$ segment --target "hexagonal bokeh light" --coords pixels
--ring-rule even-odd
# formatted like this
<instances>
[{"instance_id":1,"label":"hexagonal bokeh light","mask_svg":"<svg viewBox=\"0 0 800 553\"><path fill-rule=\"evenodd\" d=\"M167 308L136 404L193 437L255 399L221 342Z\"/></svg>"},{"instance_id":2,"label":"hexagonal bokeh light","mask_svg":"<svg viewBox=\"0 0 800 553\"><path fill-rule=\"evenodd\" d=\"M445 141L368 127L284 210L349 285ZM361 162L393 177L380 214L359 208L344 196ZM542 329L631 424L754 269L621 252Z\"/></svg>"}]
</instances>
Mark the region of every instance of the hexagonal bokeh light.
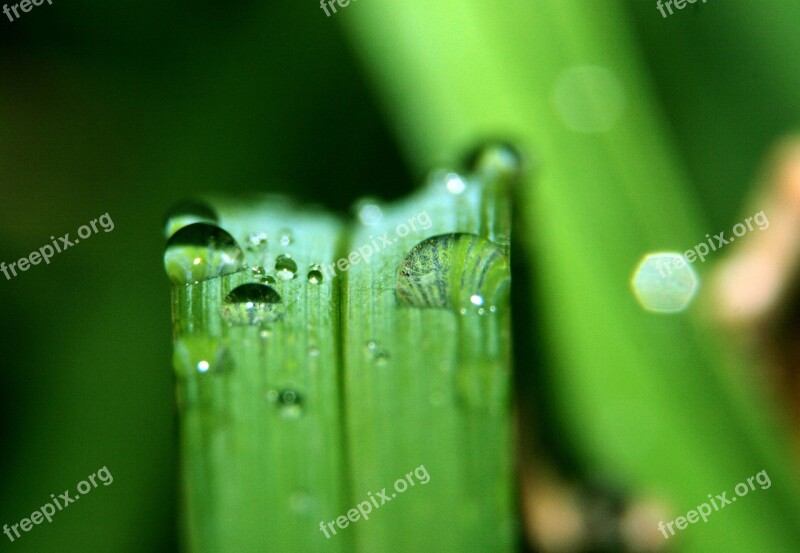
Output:
<instances>
[{"instance_id":1,"label":"hexagonal bokeh light","mask_svg":"<svg viewBox=\"0 0 800 553\"><path fill-rule=\"evenodd\" d=\"M661 252L646 255L638 265L631 280L631 286L636 297L642 307L649 311L660 313L675 313L684 311L691 303L699 287L699 280L694 270L679 253Z\"/></svg>"}]
</instances>

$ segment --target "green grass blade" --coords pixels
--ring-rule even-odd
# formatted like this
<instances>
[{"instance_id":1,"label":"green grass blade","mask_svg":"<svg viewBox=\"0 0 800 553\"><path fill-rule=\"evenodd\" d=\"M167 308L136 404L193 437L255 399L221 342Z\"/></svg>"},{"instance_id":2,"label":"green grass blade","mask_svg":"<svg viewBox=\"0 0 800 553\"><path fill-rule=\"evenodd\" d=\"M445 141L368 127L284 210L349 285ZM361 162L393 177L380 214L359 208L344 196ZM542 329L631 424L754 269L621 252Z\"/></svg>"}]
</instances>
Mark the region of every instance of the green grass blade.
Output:
<instances>
[{"instance_id":1,"label":"green grass blade","mask_svg":"<svg viewBox=\"0 0 800 553\"><path fill-rule=\"evenodd\" d=\"M345 508L341 456L343 450L338 387L338 291L333 282L310 283L307 275L313 264L332 258L343 224L328 215L299 209L281 198L257 198L244 202L213 202L221 225L241 244L251 244L245 251L249 267L263 267L263 275L248 269L194 284L173 286L173 303L185 501L189 552L212 553L227 551L351 551L347 535L330 544L320 537L318 521ZM280 310L286 310L280 320L229 326L222 314L226 296L240 284L264 282L271 275L270 285L281 297ZM177 250L172 265L207 257L219 261L212 246ZM288 254L298 267L293 279L283 280L276 268L276 256ZM267 245L253 246L250 235L266 234ZM246 319L248 307L240 305L232 314Z\"/></svg>"}]
</instances>

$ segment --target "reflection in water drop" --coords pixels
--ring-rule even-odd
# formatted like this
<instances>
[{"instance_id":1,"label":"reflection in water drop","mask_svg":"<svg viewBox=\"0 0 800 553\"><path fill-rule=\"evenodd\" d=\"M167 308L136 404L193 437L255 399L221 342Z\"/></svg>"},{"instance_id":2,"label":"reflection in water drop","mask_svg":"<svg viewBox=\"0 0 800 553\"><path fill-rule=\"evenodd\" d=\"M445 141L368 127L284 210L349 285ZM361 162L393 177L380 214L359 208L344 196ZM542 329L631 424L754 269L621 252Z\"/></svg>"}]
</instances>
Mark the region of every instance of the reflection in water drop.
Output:
<instances>
[{"instance_id":1,"label":"reflection in water drop","mask_svg":"<svg viewBox=\"0 0 800 553\"><path fill-rule=\"evenodd\" d=\"M424 308L453 308L463 315L472 311L483 315L486 311L484 305L488 302L493 306L505 301L510 283L510 266L507 258L496 245L476 235L460 233L454 233L432 237L422 241L412 248L399 267L397 275L396 296L402 305Z\"/></svg>"},{"instance_id":2,"label":"reflection in water drop","mask_svg":"<svg viewBox=\"0 0 800 553\"><path fill-rule=\"evenodd\" d=\"M210 206L204 202L196 200L186 200L175 205L168 211L164 225L166 238L170 238L176 232L182 228L194 223L205 223L216 224L218 221L218 216Z\"/></svg>"},{"instance_id":3,"label":"reflection in water drop","mask_svg":"<svg viewBox=\"0 0 800 553\"><path fill-rule=\"evenodd\" d=\"M563 71L556 82L553 91L553 101L557 112L567 127L574 131L585 133L599 133L611 130L622 115L626 99L622 86L614 73L604 67L594 66L579 66L569 68Z\"/></svg>"},{"instance_id":4,"label":"reflection in water drop","mask_svg":"<svg viewBox=\"0 0 800 553\"><path fill-rule=\"evenodd\" d=\"M252 283L247 283L237 287L226 296L222 308L222 315L229 324L238 326L249 325L256 325L264 323L277 321L285 315L285 306L282 302L279 294L273 289L267 285Z\"/></svg>"},{"instance_id":5,"label":"reflection in water drop","mask_svg":"<svg viewBox=\"0 0 800 553\"><path fill-rule=\"evenodd\" d=\"M194 223L180 229L168 240L164 256L165 269L173 284L180 285L196 283L242 270L245 266L244 254L232 236L218 226L202 223Z\"/></svg>"},{"instance_id":6,"label":"reflection in water drop","mask_svg":"<svg viewBox=\"0 0 800 553\"><path fill-rule=\"evenodd\" d=\"M279 255L277 258L275 267L277 276L283 280L290 280L295 278L297 271L297 264L287 255Z\"/></svg>"},{"instance_id":7,"label":"reflection in water drop","mask_svg":"<svg viewBox=\"0 0 800 553\"><path fill-rule=\"evenodd\" d=\"M322 283L323 279L323 275L321 271L321 267L318 265L313 265L310 269L307 278L308 278L308 282L314 285L318 285Z\"/></svg>"}]
</instances>

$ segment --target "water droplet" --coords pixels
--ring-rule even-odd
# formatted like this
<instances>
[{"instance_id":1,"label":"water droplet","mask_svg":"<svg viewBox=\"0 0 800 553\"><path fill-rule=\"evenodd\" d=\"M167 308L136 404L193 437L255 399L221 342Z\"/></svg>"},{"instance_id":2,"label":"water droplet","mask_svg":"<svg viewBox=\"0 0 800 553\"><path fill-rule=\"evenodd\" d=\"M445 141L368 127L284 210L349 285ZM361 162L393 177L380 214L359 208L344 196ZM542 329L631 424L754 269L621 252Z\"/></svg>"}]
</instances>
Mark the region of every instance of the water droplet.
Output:
<instances>
[{"instance_id":1,"label":"water droplet","mask_svg":"<svg viewBox=\"0 0 800 553\"><path fill-rule=\"evenodd\" d=\"M175 205L168 211L164 225L166 239L170 237L182 228L194 223L203 223L216 224L218 221L218 217L214 210L206 203L198 200L185 200Z\"/></svg>"},{"instance_id":2,"label":"water droplet","mask_svg":"<svg viewBox=\"0 0 800 553\"><path fill-rule=\"evenodd\" d=\"M575 132L590 133L597 133L609 131L613 128L621 116L625 106L625 94L622 86L614 73L604 67L594 66L579 66L568 68L561 73L553 89L553 101L557 112L566 126Z\"/></svg>"},{"instance_id":3,"label":"water droplet","mask_svg":"<svg viewBox=\"0 0 800 553\"><path fill-rule=\"evenodd\" d=\"M273 289L267 285L252 283L247 283L234 288L226 297L222 307L222 316L232 325L256 325L264 323L277 321L285 315L285 306L282 302L279 294Z\"/></svg>"},{"instance_id":4,"label":"water droplet","mask_svg":"<svg viewBox=\"0 0 800 553\"><path fill-rule=\"evenodd\" d=\"M310 347L308 351L309 356L313 358L318 357L320 353L319 349L315 347Z\"/></svg>"},{"instance_id":5,"label":"water droplet","mask_svg":"<svg viewBox=\"0 0 800 553\"><path fill-rule=\"evenodd\" d=\"M260 280L264 278L266 276L264 268L260 266L255 266L251 268L251 271L254 277Z\"/></svg>"},{"instance_id":6,"label":"water droplet","mask_svg":"<svg viewBox=\"0 0 800 553\"><path fill-rule=\"evenodd\" d=\"M370 199L361 199L356 206L356 211L359 219L365 226L374 226L379 224L383 218L383 212L378 202Z\"/></svg>"},{"instance_id":7,"label":"water droplet","mask_svg":"<svg viewBox=\"0 0 800 553\"><path fill-rule=\"evenodd\" d=\"M286 389L278 392L277 402L278 402L280 414L285 418L292 419L296 419L300 417L302 413L302 399L296 391L290 389Z\"/></svg>"},{"instance_id":8,"label":"water droplet","mask_svg":"<svg viewBox=\"0 0 800 553\"><path fill-rule=\"evenodd\" d=\"M699 287L699 280L694 270L686 261L680 253L654 253L644 257L637 267L632 278L631 285L634 293L642 307L649 311L663 313L674 313L684 311L691 303Z\"/></svg>"},{"instance_id":9,"label":"water droplet","mask_svg":"<svg viewBox=\"0 0 800 553\"><path fill-rule=\"evenodd\" d=\"M181 379L189 378L193 376L201 376L215 374L224 374L232 369L233 363L228 349L223 345L204 336L185 336L177 341L174 348L173 361L177 376Z\"/></svg>"},{"instance_id":10,"label":"water droplet","mask_svg":"<svg viewBox=\"0 0 800 553\"><path fill-rule=\"evenodd\" d=\"M511 144L503 142L492 142L480 146L468 155L466 164L470 171L490 176L499 176L507 178L518 178L522 176L525 164L523 155L516 147Z\"/></svg>"},{"instance_id":11,"label":"water droplet","mask_svg":"<svg viewBox=\"0 0 800 553\"><path fill-rule=\"evenodd\" d=\"M366 345L366 351L367 357L377 365L385 365L388 361L390 356L387 349L375 341L369 341Z\"/></svg>"},{"instance_id":12,"label":"water droplet","mask_svg":"<svg viewBox=\"0 0 800 553\"><path fill-rule=\"evenodd\" d=\"M321 271L321 267L318 265L313 265L310 269L308 275L308 282L314 285L320 285L323 281L323 275Z\"/></svg>"},{"instance_id":13,"label":"water droplet","mask_svg":"<svg viewBox=\"0 0 800 553\"><path fill-rule=\"evenodd\" d=\"M261 231L256 233L251 233L248 238L247 245L248 251L254 251L252 252L263 250L267 247L268 243L267 235Z\"/></svg>"},{"instance_id":14,"label":"water droplet","mask_svg":"<svg viewBox=\"0 0 800 553\"><path fill-rule=\"evenodd\" d=\"M261 338L265 340L270 338L271 336L271 331L267 329L262 329L259 334Z\"/></svg>"},{"instance_id":15,"label":"water droplet","mask_svg":"<svg viewBox=\"0 0 800 553\"><path fill-rule=\"evenodd\" d=\"M180 229L168 240L164 256L165 269L172 283L178 285L190 284L218 277L245 269L245 260L243 252L232 236L218 226L204 223L194 223Z\"/></svg>"},{"instance_id":16,"label":"water droplet","mask_svg":"<svg viewBox=\"0 0 800 553\"><path fill-rule=\"evenodd\" d=\"M501 305L506 300L510 283L510 266L507 258L498 246L474 234L455 233L431 237L419 243L408 253L398 269L396 289L397 298L402 305L424 308L453 308L463 315L474 311L485 312L484 304L488 301L492 305Z\"/></svg>"},{"instance_id":17,"label":"water droplet","mask_svg":"<svg viewBox=\"0 0 800 553\"><path fill-rule=\"evenodd\" d=\"M457 195L462 193L466 190L467 186L467 182L463 177L456 173L448 173L445 177L445 186L448 192Z\"/></svg>"},{"instance_id":18,"label":"water droplet","mask_svg":"<svg viewBox=\"0 0 800 553\"><path fill-rule=\"evenodd\" d=\"M279 232L280 238L280 244L285 247L291 245L294 241L294 236L291 230L284 228Z\"/></svg>"},{"instance_id":19,"label":"water droplet","mask_svg":"<svg viewBox=\"0 0 800 553\"><path fill-rule=\"evenodd\" d=\"M283 280L291 280L295 278L297 270L297 264L287 255L279 255L276 260L275 268L276 270L276 275Z\"/></svg>"}]
</instances>

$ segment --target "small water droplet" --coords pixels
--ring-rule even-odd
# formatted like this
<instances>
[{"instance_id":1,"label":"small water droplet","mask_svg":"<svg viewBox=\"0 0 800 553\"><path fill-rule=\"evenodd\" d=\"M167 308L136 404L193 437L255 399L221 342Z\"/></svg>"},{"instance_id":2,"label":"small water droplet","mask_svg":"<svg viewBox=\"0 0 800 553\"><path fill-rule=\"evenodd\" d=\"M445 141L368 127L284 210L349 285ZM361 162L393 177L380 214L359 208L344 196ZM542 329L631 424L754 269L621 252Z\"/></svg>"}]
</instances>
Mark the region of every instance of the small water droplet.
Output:
<instances>
[{"instance_id":1,"label":"small water droplet","mask_svg":"<svg viewBox=\"0 0 800 553\"><path fill-rule=\"evenodd\" d=\"M369 359L377 365L385 365L388 361L390 356L387 349L377 342L373 341L366 342L366 352Z\"/></svg>"},{"instance_id":2,"label":"small water droplet","mask_svg":"<svg viewBox=\"0 0 800 553\"><path fill-rule=\"evenodd\" d=\"M460 175L456 173L448 173L445 177L445 186L448 192L452 194L457 195L461 194L465 191L467 187L467 183L465 179Z\"/></svg>"},{"instance_id":3,"label":"small water droplet","mask_svg":"<svg viewBox=\"0 0 800 553\"><path fill-rule=\"evenodd\" d=\"M192 284L239 271L245 268L245 260L243 252L232 236L218 226L204 223L194 223L181 228L168 240L164 256L165 269L172 283L178 285Z\"/></svg>"},{"instance_id":4,"label":"small water droplet","mask_svg":"<svg viewBox=\"0 0 800 553\"><path fill-rule=\"evenodd\" d=\"M251 268L251 271L254 277L260 280L264 278L265 276L265 270L263 267L259 266L255 266Z\"/></svg>"},{"instance_id":5,"label":"small water droplet","mask_svg":"<svg viewBox=\"0 0 800 553\"><path fill-rule=\"evenodd\" d=\"M226 297L222 307L222 314L229 324L238 326L249 325L256 325L279 320L285 315L285 306L282 302L279 294L273 289L267 285L252 283L247 283L234 288Z\"/></svg>"},{"instance_id":6,"label":"small water droplet","mask_svg":"<svg viewBox=\"0 0 800 553\"><path fill-rule=\"evenodd\" d=\"M275 268L276 270L276 275L283 280L291 280L295 278L297 271L297 264L287 255L279 255L276 260Z\"/></svg>"},{"instance_id":7,"label":"small water droplet","mask_svg":"<svg viewBox=\"0 0 800 553\"><path fill-rule=\"evenodd\" d=\"M271 331L267 329L262 329L259 334L261 338L265 340L270 338L271 336Z\"/></svg>"},{"instance_id":8,"label":"small water droplet","mask_svg":"<svg viewBox=\"0 0 800 553\"><path fill-rule=\"evenodd\" d=\"M247 246L248 250L253 252L263 250L267 247L268 243L268 239L266 233L260 232L256 232L250 234L247 241Z\"/></svg>"},{"instance_id":9,"label":"small water droplet","mask_svg":"<svg viewBox=\"0 0 800 553\"><path fill-rule=\"evenodd\" d=\"M298 419L302 414L302 399L296 391L290 389L286 389L278 392L277 402L278 402L280 414L285 418L292 419Z\"/></svg>"},{"instance_id":10,"label":"small water droplet","mask_svg":"<svg viewBox=\"0 0 800 553\"><path fill-rule=\"evenodd\" d=\"M309 356L313 358L318 357L320 353L319 349L315 347L310 347L308 351Z\"/></svg>"},{"instance_id":11,"label":"small water droplet","mask_svg":"<svg viewBox=\"0 0 800 553\"><path fill-rule=\"evenodd\" d=\"M308 282L314 285L320 285L323 281L323 275L321 271L321 267L318 265L313 265L310 269L308 273Z\"/></svg>"},{"instance_id":12,"label":"small water droplet","mask_svg":"<svg viewBox=\"0 0 800 553\"><path fill-rule=\"evenodd\" d=\"M383 218L383 213L381 208L377 201L370 199L361 199L356 205L356 212L361 223L367 226L374 226L379 224Z\"/></svg>"},{"instance_id":13,"label":"small water droplet","mask_svg":"<svg viewBox=\"0 0 800 553\"><path fill-rule=\"evenodd\" d=\"M523 155L514 145L504 142L491 142L480 146L471 152L467 157L466 164L470 171L492 177L497 176L508 178L520 178L524 172L525 162Z\"/></svg>"},{"instance_id":14,"label":"small water droplet","mask_svg":"<svg viewBox=\"0 0 800 553\"><path fill-rule=\"evenodd\" d=\"M279 241L281 245L285 247L291 245L294 241L294 236L291 230L285 228L279 231L280 239Z\"/></svg>"},{"instance_id":15,"label":"small water droplet","mask_svg":"<svg viewBox=\"0 0 800 553\"><path fill-rule=\"evenodd\" d=\"M198 200L185 200L175 205L168 211L164 225L166 239L170 237L182 228L194 223L201 223L218 224L218 217L215 211L206 203Z\"/></svg>"},{"instance_id":16,"label":"small water droplet","mask_svg":"<svg viewBox=\"0 0 800 553\"><path fill-rule=\"evenodd\" d=\"M411 249L399 267L397 275L396 294L399 302L406 306L422 308L454 308L462 315L479 308L485 312L484 305L489 299L494 306L506 300L510 281L510 266L507 258L498 246L474 234L455 233L431 237L422 241Z\"/></svg>"},{"instance_id":17,"label":"small water droplet","mask_svg":"<svg viewBox=\"0 0 800 553\"><path fill-rule=\"evenodd\" d=\"M186 336L179 339L175 344L173 359L174 368L179 379L183 379L198 375L225 374L232 369L233 363L229 352L224 345L210 340L204 336Z\"/></svg>"}]
</instances>

